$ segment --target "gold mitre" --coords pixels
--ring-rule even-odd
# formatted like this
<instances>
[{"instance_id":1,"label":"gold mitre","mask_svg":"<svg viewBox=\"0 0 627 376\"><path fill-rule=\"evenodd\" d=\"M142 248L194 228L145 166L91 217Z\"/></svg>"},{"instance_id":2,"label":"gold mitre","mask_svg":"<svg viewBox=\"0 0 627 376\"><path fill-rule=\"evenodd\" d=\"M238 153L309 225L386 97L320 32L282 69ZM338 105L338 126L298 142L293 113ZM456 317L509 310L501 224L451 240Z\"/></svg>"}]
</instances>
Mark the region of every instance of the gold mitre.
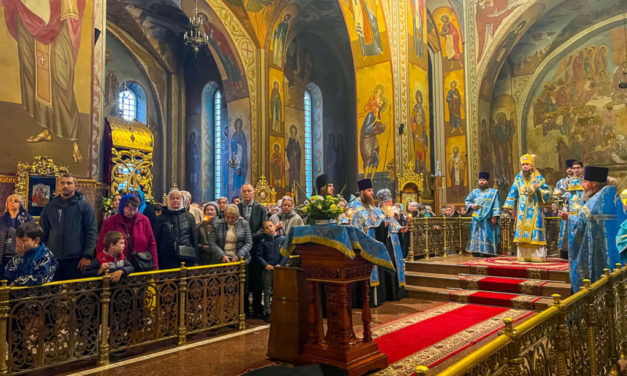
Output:
<instances>
[{"instance_id":1,"label":"gold mitre","mask_svg":"<svg viewBox=\"0 0 627 376\"><path fill-rule=\"evenodd\" d=\"M534 165L534 160L536 156L535 154L525 154L520 157L520 163L523 164L527 163L528 164Z\"/></svg>"},{"instance_id":2,"label":"gold mitre","mask_svg":"<svg viewBox=\"0 0 627 376\"><path fill-rule=\"evenodd\" d=\"M622 191L620 195L620 198L623 204L623 205L627 206L627 189L626 189Z\"/></svg>"}]
</instances>

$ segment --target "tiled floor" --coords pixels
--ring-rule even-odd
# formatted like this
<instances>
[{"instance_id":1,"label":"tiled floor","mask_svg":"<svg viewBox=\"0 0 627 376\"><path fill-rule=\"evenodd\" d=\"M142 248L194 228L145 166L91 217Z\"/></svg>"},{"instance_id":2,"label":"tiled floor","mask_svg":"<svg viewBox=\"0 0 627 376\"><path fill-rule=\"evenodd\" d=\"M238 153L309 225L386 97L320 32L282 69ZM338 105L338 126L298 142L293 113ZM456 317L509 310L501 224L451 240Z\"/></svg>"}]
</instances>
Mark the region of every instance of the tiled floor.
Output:
<instances>
[{"instance_id":1,"label":"tiled floor","mask_svg":"<svg viewBox=\"0 0 627 376\"><path fill-rule=\"evenodd\" d=\"M268 362L266 354L269 329L261 320L250 320L246 331L242 333L232 331L217 337L197 339L197 343L190 342L181 349L176 347L152 349L152 352L139 354L117 361L112 360L112 364L108 367L94 368L70 368L77 375L112 376L128 376L140 375L145 376L198 375L229 376L239 374L250 368L255 368ZM431 308L444 303L408 298L400 301L386 303L379 307L372 309L372 324L376 325ZM356 331L361 329L361 310L353 310Z\"/></svg>"}]
</instances>

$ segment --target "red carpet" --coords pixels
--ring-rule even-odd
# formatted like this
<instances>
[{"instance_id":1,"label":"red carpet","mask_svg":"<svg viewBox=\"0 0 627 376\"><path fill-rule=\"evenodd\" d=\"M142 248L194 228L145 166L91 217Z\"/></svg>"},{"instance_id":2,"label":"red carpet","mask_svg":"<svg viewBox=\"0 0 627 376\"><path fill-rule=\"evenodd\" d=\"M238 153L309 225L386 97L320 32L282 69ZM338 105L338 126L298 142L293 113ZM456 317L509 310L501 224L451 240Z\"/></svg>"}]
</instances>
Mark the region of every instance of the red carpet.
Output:
<instances>
[{"instance_id":1,"label":"red carpet","mask_svg":"<svg viewBox=\"0 0 627 376\"><path fill-rule=\"evenodd\" d=\"M502 256L470 261L460 264L463 265L468 265L470 274L476 274L494 276L510 277L515 278L532 278L547 279L550 271L565 271L569 270L568 262L562 259L556 258L550 258L543 262L530 262L518 261L516 257L510 256Z\"/></svg>"},{"instance_id":2,"label":"red carpet","mask_svg":"<svg viewBox=\"0 0 627 376\"><path fill-rule=\"evenodd\" d=\"M486 291L464 290L457 290L449 293L449 298L451 301L458 302L488 305L502 307L508 307L530 309L534 309L534 303L543 298L540 296L535 296L519 295L504 293Z\"/></svg>"},{"instance_id":3,"label":"red carpet","mask_svg":"<svg viewBox=\"0 0 627 376\"><path fill-rule=\"evenodd\" d=\"M380 350L388 356L388 363L392 364L439 342L474 325L481 323L508 310L507 308L472 305L464 305L459 308L438 315L376 338ZM439 358L438 362L460 351L495 331L489 333L484 333L480 339L473 338L473 342L459 344L459 348L451 352L447 349L448 356Z\"/></svg>"},{"instance_id":4,"label":"red carpet","mask_svg":"<svg viewBox=\"0 0 627 376\"><path fill-rule=\"evenodd\" d=\"M542 295L542 286L546 285L548 281L533 280L513 278L493 277L471 276L460 276L460 287L464 289L483 290L498 292L521 294Z\"/></svg>"}]
</instances>

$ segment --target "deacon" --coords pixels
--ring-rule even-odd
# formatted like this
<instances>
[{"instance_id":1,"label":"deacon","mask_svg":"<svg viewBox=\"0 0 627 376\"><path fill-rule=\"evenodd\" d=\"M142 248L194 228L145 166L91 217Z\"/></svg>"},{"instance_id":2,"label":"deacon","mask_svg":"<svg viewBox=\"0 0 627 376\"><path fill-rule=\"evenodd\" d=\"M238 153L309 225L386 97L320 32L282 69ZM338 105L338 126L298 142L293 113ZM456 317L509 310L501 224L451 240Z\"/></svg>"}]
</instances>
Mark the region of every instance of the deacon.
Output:
<instances>
[{"instance_id":1,"label":"deacon","mask_svg":"<svg viewBox=\"0 0 627 376\"><path fill-rule=\"evenodd\" d=\"M565 163L567 176L557 181L555 188L554 195L554 199L557 200L561 199L566 192L568 187L568 182L573 176L573 170L572 168L575 161L574 159L568 159Z\"/></svg>"},{"instance_id":2,"label":"deacon","mask_svg":"<svg viewBox=\"0 0 627 376\"><path fill-rule=\"evenodd\" d=\"M478 176L478 188L476 188L466 197L465 202L467 210L472 212L472 221L470 239L467 250L475 256L495 256L499 252L497 247L499 235L498 220L500 216L500 201L497 190L489 187L489 172L480 172Z\"/></svg>"},{"instance_id":3,"label":"deacon","mask_svg":"<svg viewBox=\"0 0 627 376\"><path fill-rule=\"evenodd\" d=\"M583 162L570 159L566 161L568 176L559 180L556 185L555 194L554 198L562 202L567 211L571 214L576 215L585 202L582 197L583 189L581 178L581 174L583 171ZM558 245L560 252L560 257L564 259L568 259L568 240L564 241L565 233L567 229L567 221L562 220L560 226L560 231Z\"/></svg>"},{"instance_id":4,"label":"deacon","mask_svg":"<svg viewBox=\"0 0 627 376\"><path fill-rule=\"evenodd\" d=\"M583 279L589 279L593 283L602 277L604 268L613 268L620 260L615 240L618 232L617 225L616 188L612 185L607 185L608 175L608 169L603 167L587 166L584 171L583 183L585 204L575 216L566 212L559 213L562 219L568 220L570 277L573 292L577 292L583 284Z\"/></svg>"},{"instance_id":5,"label":"deacon","mask_svg":"<svg viewBox=\"0 0 627 376\"><path fill-rule=\"evenodd\" d=\"M620 219L622 222L617 234L616 242L617 248L620 254L622 264L627 266L627 218L625 218L627 213L627 189L624 189L620 195L620 199L622 203L622 213L620 209L618 213L622 215Z\"/></svg>"},{"instance_id":6,"label":"deacon","mask_svg":"<svg viewBox=\"0 0 627 376\"><path fill-rule=\"evenodd\" d=\"M385 279L386 293L386 298L390 300L399 300L405 297L405 268L402 249L399 234L407 231L407 227L401 226L395 216L401 210L394 205L392 198L392 194L389 189L385 188L377 191L377 197L379 201L379 207L385 217L384 221L375 229L375 236L385 244L391 259L396 269L396 274L391 270L382 267L379 271L381 279Z\"/></svg>"},{"instance_id":7,"label":"deacon","mask_svg":"<svg viewBox=\"0 0 627 376\"><path fill-rule=\"evenodd\" d=\"M541 204L549 201L550 195L550 189L543 177L534 167L534 154L526 154L520 157L521 170L516 177L505 202L504 209L512 209L517 201L516 212L516 222L514 240L517 245L517 256L519 261L545 261L547 254L544 223Z\"/></svg>"},{"instance_id":8,"label":"deacon","mask_svg":"<svg viewBox=\"0 0 627 376\"><path fill-rule=\"evenodd\" d=\"M382 211L375 205L374 198L374 194L371 179L363 179L358 181L359 193L359 198L355 198L349 205L353 212L351 220L351 225L372 237L376 238L376 228L384 223L385 217ZM371 297L370 302L375 306L382 304L385 300L385 288L381 282L379 271L377 266L373 265L370 282L371 290ZM355 302L361 302L360 293L356 291ZM376 239L381 241L386 239Z\"/></svg>"}]
</instances>

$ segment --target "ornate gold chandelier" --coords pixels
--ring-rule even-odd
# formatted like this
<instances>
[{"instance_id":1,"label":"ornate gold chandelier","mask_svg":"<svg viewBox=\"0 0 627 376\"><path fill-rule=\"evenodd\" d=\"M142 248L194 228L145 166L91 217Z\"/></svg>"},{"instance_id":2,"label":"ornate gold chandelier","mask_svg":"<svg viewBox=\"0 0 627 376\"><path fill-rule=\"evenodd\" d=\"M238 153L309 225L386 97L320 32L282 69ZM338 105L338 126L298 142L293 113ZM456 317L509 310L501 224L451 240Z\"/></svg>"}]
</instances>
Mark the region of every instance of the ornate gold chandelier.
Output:
<instances>
[{"instance_id":1,"label":"ornate gold chandelier","mask_svg":"<svg viewBox=\"0 0 627 376\"><path fill-rule=\"evenodd\" d=\"M190 25L190 29L184 33L184 37L185 45L190 46L193 50L196 55L200 49L206 47L208 44L208 35L202 30L203 20L198 13L197 0L195 2L194 14L189 21Z\"/></svg>"}]
</instances>

